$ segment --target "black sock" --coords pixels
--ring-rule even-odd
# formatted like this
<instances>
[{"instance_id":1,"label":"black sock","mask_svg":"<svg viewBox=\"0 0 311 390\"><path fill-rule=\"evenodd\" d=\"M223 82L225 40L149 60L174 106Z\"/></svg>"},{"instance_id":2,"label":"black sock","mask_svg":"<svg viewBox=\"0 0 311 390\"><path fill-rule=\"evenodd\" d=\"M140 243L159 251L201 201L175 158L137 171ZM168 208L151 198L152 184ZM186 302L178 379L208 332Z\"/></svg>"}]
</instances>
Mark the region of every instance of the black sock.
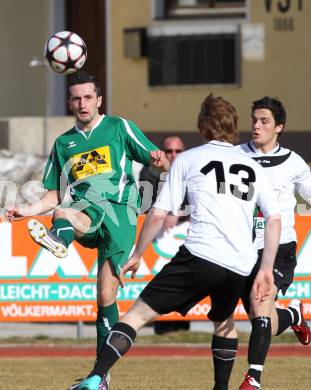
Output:
<instances>
[{"instance_id":1,"label":"black sock","mask_svg":"<svg viewBox=\"0 0 311 390\"><path fill-rule=\"evenodd\" d=\"M281 334L288 328L293 324L297 324L299 320L299 316L298 312L294 309L293 308L283 309L277 308L278 322L278 329L276 335L280 335Z\"/></svg>"},{"instance_id":2,"label":"black sock","mask_svg":"<svg viewBox=\"0 0 311 390\"><path fill-rule=\"evenodd\" d=\"M238 339L232 339L218 336L214 334L212 341L212 345L211 345L213 356L214 372L214 376L215 384L212 390L228 390L228 385L230 377L231 372L234 364L234 361L238 345Z\"/></svg>"},{"instance_id":3,"label":"black sock","mask_svg":"<svg viewBox=\"0 0 311 390\"><path fill-rule=\"evenodd\" d=\"M102 347L99 352L92 374L101 376L108 371L109 368L120 358L125 354L132 345L133 342L136 337L136 331L129 325L125 323L121 322L117 322L112 328L106 337Z\"/></svg>"},{"instance_id":4,"label":"black sock","mask_svg":"<svg viewBox=\"0 0 311 390\"><path fill-rule=\"evenodd\" d=\"M247 374L254 378L260 384L260 378L262 371L263 366L270 346L271 338L271 321L270 317L260 316L262 317L257 317L252 320L252 329L249 342L248 357L248 362L250 367Z\"/></svg>"}]
</instances>

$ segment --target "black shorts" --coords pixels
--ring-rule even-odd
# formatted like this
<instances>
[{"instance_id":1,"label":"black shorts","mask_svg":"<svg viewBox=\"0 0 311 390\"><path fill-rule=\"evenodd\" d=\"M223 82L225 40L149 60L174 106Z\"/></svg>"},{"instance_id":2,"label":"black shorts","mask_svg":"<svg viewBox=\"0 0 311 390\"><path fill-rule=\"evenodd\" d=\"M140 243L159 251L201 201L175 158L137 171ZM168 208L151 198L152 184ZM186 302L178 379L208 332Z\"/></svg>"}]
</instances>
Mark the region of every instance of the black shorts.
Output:
<instances>
[{"instance_id":1,"label":"black shorts","mask_svg":"<svg viewBox=\"0 0 311 390\"><path fill-rule=\"evenodd\" d=\"M274 283L278 291L281 291L284 296L288 288L293 281L294 275L294 270L297 264L296 255L296 249L297 245L295 241L284 244L280 244L277 252L273 271L274 279ZM246 311L248 314L250 311L250 294L254 280L260 267L263 251L264 250L258 250L258 259L253 269L246 282L242 297L243 304Z\"/></svg>"},{"instance_id":2,"label":"black shorts","mask_svg":"<svg viewBox=\"0 0 311 390\"><path fill-rule=\"evenodd\" d=\"M162 269L145 288L140 295L140 298L155 311L160 314L165 314L176 311L184 315L195 305L205 297L210 296L211 300L211 309L208 314L210 320L221 322L230 317L234 310L242 293L247 277L238 274L216 264L195 256L190 253L187 248L183 245L171 261L166 265Z\"/></svg>"}]
</instances>

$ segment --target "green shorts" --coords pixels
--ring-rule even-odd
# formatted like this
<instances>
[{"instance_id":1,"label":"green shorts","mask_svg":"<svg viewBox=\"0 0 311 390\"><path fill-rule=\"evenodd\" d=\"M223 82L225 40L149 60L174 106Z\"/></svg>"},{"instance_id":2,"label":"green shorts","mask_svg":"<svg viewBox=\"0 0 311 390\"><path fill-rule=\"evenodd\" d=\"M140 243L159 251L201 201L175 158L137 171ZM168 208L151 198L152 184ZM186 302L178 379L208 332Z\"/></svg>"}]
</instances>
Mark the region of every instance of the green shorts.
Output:
<instances>
[{"instance_id":1,"label":"green shorts","mask_svg":"<svg viewBox=\"0 0 311 390\"><path fill-rule=\"evenodd\" d=\"M120 269L127 261L134 244L136 235L137 217L136 211L132 208L126 205L116 204L108 201L104 213L102 208L95 204L90 206L82 211L89 216L92 222L89 231L83 237L76 239L82 246L92 248L98 248L98 271L106 259L110 259L117 275L120 273Z\"/></svg>"}]
</instances>

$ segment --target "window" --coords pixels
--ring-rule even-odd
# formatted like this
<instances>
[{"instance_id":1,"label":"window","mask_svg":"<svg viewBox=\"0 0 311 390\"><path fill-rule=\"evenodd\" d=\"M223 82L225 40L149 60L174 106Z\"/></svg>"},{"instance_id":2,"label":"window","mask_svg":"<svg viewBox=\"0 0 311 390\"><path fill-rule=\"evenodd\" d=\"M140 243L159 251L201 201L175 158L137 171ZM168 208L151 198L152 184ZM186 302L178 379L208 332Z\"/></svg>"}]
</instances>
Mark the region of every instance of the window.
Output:
<instances>
[{"instance_id":1,"label":"window","mask_svg":"<svg viewBox=\"0 0 311 390\"><path fill-rule=\"evenodd\" d=\"M222 33L220 34L190 35L166 36L150 36L148 48L149 56L149 85L154 86L180 85L199 84L239 84L240 65L239 33Z\"/></svg>"},{"instance_id":2,"label":"window","mask_svg":"<svg viewBox=\"0 0 311 390\"><path fill-rule=\"evenodd\" d=\"M160 15L158 11L158 17L166 19L169 18L173 19L180 18L191 18L195 17L214 18L245 18L247 13L247 0L156 0L158 10L163 15Z\"/></svg>"}]
</instances>

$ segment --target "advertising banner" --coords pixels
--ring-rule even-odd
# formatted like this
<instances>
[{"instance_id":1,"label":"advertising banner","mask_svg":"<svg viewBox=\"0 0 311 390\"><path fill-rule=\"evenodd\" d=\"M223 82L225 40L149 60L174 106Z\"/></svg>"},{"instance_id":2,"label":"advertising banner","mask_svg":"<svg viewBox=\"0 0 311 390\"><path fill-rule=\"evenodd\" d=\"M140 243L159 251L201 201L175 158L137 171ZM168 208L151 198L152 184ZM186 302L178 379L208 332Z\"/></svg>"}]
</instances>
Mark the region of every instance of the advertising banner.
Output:
<instances>
[{"instance_id":1,"label":"advertising banner","mask_svg":"<svg viewBox=\"0 0 311 390\"><path fill-rule=\"evenodd\" d=\"M0 222L0 322L44 322L94 321L97 315L96 298L97 252L98 251L84 248L75 242L70 246L68 257L60 259L43 249L31 240L26 227L27 220L12 223ZM156 239L153 244L148 247L143 257L141 265L135 280L128 278L124 288L119 288L118 297L118 304L121 313L126 311L137 297L148 282L171 259L185 239L188 223L186 222L177 226ZM296 216L296 228L298 236L298 263L294 280L285 297L281 295L278 301L279 306L287 305L291 299L298 298L304 300L306 318L311 320L311 244L310 235L311 217L303 216ZM191 309L186 318L190 320L205 320L210 307L208 297ZM236 308L235 319L247 319L241 303ZM178 313L172 313L160 318L164 320L183 319ZM49 227L51 223L50 217L40 217L39 219ZM140 231L144 217L140 215L138 223L138 232Z\"/></svg>"}]
</instances>

